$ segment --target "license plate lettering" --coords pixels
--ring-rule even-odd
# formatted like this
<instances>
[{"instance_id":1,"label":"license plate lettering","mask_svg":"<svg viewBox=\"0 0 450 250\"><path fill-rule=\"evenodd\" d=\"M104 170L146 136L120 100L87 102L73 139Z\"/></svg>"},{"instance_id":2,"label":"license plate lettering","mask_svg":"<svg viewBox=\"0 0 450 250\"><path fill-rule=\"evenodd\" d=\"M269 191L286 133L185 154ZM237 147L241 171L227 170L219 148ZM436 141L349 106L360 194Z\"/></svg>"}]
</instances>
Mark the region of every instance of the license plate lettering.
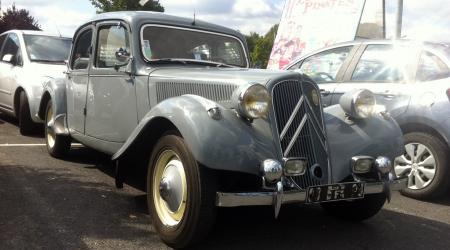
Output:
<instances>
[{"instance_id":1,"label":"license plate lettering","mask_svg":"<svg viewBox=\"0 0 450 250\"><path fill-rule=\"evenodd\" d=\"M307 203L314 203L332 201L342 200L357 199L364 197L364 183L358 183L342 183L329 185L317 186L312 186L307 189Z\"/></svg>"}]
</instances>

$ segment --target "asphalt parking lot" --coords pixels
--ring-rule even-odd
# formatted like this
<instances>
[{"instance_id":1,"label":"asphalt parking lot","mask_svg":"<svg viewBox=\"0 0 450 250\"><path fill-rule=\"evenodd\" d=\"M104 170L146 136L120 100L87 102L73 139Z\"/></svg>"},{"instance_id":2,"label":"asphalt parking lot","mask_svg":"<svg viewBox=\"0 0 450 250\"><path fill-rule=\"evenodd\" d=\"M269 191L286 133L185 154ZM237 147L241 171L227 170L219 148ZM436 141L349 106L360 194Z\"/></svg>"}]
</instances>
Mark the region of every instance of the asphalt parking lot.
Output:
<instances>
[{"instance_id":1,"label":"asphalt parking lot","mask_svg":"<svg viewBox=\"0 0 450 250\"><path fill-rule=\"evenodd\" d=\"M147 210L145 194L141 189L142 185L138 173L133 175L121 191L114 187L113 167L107 156L79 145L73 146L69 156L63 160L53 159L46 152L43 136L27 137L20 136L15 121L0 114L0 249L167 249L154 232ZM422 202L404 197L394 192L392 201L377 216L363 223L349 223L330 217L317 206L304 206L294 205L283 207L278 220L273 219L273 210L269 207L260 207L229 209L221 209L215 229L209 237L197 247L203 249L418 249L450 249L450 193L445 197L432 202Z\"/></svg>"}]
</instances>

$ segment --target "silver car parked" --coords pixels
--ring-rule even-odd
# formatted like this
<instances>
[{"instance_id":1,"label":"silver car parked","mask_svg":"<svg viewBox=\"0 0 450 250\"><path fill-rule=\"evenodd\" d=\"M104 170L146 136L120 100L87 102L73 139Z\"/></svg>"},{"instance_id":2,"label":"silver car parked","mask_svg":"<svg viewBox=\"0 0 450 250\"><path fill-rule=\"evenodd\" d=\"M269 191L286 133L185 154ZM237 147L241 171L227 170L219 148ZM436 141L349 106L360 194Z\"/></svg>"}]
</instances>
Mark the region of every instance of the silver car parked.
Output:
<instances>
[{"instance_id":1,"label":"silver car parked","mask_svg":"<svg viewBox=\"0 0 450 250\"><path fill-rule=\"evenodd\" d=\"M339 103L340 97L345 93L354 89L364 88L372 91L376 96L377 103L385 106L392 116L399 124L404 134L405 146L405 154L395 160L395 169L397 176L408 176L408 188L402 192L409 196L422 199L435 197L445 194L450 184L450 45L442 44L401 40L396 41L388 40L375 41L369 40L344 43L322 49L299 58L285 68L307 74L320 85L323 104L327 106Z\"/></svg>"},{"instance_id":2,"label":"silver car parked","mask_svg":"<svg viewBox=\"0 0 450 250\"><path fill-rule=\"evenodd\" d=\"M36 127L36 123L41 123L44 121L38 117L38 109L43 91L44 84L54 77L62 77L63 73L66 68L64 62L67 58L70 51L71 43L71 39L52 35L39 31L11 30L0 35L0 111L18 118L21 134L26 135L33 133Z\"/></svg>"},{"instance_id":3,"label":"silver car parked","mask_svg":"<svg viewBox=\"0 0 450 250\"><path fill-rule=\"evenodd\" d=\"M283 203L319 203L331 214L351 220L363 220L374 216L390 198L390 191L405 188L406 179L396 178L391 163L395 158L403 153L403 143L400 127L387 113L376 110L373 93L366 90L357 90L342 96L342 104L322 109L318 86L307 77L295 72L256 70L249 69L248 51L244 36L234 30L196 20L149 12L102 13L76 30L66 78L53 80L47 85L41 101L40 116L46 120L46 140L49 154L61 158L70 148L70 141L75 140L87 146L111 155L116 162L116 186L121 187L127 172L131 168L142 167L146 170L147 199L153 225L162 240L174 248L186 247L201 239L212 227L218 207L266 205L274 207L274 215L278 214Z\"/></svg>"}]
</instances>

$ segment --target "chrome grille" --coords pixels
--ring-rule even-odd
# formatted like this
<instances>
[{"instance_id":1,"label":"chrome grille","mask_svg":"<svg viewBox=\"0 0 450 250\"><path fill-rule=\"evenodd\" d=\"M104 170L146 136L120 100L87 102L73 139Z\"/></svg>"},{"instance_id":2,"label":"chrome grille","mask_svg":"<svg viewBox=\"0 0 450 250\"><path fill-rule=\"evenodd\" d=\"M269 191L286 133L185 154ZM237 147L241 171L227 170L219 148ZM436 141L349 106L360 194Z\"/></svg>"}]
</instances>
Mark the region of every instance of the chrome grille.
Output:
<instances>
[{"instance_id":1,"label":"chrome grille","mask_svg":"<svg viewBox=\"0 0 450 250\"><path fill-rule=\"evenodd\" d=\"M314 89L313 83L306 82L302 82L295 80L290 80L281 82L275 85L272 92L273 104L278 132L280 136L280 143L284 158L301 157L305 157L308 161L308 171L302 176L292 178L299 187L303 189L309 186L319 185L325 183L328 177L328 158L326 142L326 138L324 130L320 105L316 106L312 104L311 95L307 95ZM323 175L322 182L312 176L310 169L314 164L319 164L322 170Z\"/></svg>"},{"instance_id":2,"label":"chrome grille","mask_svg":"<svg viewBox=\"0 0 450 250\"><path fill-rule=\"evenodd\" d=\"M209 82L204 83L182 82L157 82L156 87L157 101L158 103L166 99L187 94L191 94L200 96L217 102L221 102L230 101L232 94L236 87L235 85L221 83Z\"/></svg>"}]
</instances>

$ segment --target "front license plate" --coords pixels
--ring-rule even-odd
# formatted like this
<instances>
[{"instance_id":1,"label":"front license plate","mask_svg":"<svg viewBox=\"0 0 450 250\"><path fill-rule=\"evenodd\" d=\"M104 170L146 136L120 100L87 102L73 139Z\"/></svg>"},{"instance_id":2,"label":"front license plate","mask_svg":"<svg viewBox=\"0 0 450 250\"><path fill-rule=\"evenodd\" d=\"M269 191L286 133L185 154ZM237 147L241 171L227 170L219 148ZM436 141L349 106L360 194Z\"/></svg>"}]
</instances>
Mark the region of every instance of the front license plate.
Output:
<instances>
[{"instance_id":1,"label":"front license plate","mask_svg":"<svg viewBox=\"0 0 450 250\"><path fill-rule=\"evenodd\" d=\"M360 199L364 197L364 186L365 186L363 182L354 182L350 183L341 183L329 185L314 186L308 187L307 192L307 203L316 203L343 200Z\"/></svg>"}]
</instances>

